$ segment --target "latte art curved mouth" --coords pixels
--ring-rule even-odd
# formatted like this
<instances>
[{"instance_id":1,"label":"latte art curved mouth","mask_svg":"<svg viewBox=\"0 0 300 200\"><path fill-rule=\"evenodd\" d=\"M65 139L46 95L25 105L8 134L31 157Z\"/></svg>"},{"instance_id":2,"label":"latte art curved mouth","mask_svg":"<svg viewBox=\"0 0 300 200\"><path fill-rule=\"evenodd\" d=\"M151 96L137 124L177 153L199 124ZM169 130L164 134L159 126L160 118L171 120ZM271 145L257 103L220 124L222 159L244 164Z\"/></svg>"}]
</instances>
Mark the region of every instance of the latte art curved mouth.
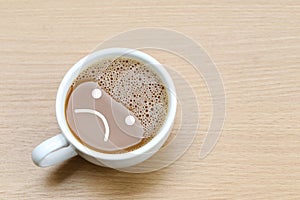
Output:
<instances>
[{"instance_id":1,"label":"latte art curved mouth","mask_svg":"<svg viewBox=\"0 0 300 200\"><path fill-rule=\"evenodd\" d=\"M103 123L105 128L105 132L104 141L107 142L109 138L110 131L109 126L107 120L104 115L99 112L95 110L89 109L75 109L74 111L76 114L81 113L93 114L100 118L101 119Z\"/></svg>"},{"instance_id":2,"label":"latte art curved mouth","mask_svg":"<svg viewBox=\"0 0 300 200\"><path fill-rule=\"evenodd\" d=\"M103 123L105 128L105 132L104 141L107 142L109 138L110 132L110 130L108 122L104 115L97 111L92 109L76 109L73 111L77 114L83 113L96 115L98 117L102 120ZM125 124L129 126L131 126L135 124L135 119L132 115L128 115L125 119Z\"/></svg>"}]
</instances>

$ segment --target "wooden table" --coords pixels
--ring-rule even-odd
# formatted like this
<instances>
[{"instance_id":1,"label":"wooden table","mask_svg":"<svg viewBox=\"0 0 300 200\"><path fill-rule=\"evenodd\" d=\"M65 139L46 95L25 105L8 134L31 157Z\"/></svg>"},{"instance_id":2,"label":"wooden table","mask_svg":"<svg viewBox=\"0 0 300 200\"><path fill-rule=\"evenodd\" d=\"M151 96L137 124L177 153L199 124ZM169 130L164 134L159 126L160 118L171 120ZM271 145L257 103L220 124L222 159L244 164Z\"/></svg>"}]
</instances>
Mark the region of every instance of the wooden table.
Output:
<instances>
[{"instance_id":1,"label":"wooden table","mask_svg":"<svg viewBox=\"0 0 300 200\"><path fill-rule=\"evenodd\" d=\"M300 199L300 80L300 2L295 0L251 1L220 1L216 3L206 0L198 1L113 1L45 1L13 0L0 2L0 63L0 105L1 109L0 146L0 199L240 199ZM121 32L142 27L157 27L173 29L190 37L203 46L217 66L222 75L226 93L226 120L223 132L214 151L205 159L199 160L199 150L209 125L211 113L211 102L204 80L187 73L187 78L193 83L197 91L201 113L201 125L194 143L184 155L172 165L162 170L145 174L129 174L95 166L78 157L54 167L43 169L34 166L31 160L31 151L40 142L60 132L55 115L55 99L57 88L66 71L78 60L87 54L99 43ZM182 65L172 57L154 51L152 55L167 64L177 66Z\"/></svg>"}]
</instances>

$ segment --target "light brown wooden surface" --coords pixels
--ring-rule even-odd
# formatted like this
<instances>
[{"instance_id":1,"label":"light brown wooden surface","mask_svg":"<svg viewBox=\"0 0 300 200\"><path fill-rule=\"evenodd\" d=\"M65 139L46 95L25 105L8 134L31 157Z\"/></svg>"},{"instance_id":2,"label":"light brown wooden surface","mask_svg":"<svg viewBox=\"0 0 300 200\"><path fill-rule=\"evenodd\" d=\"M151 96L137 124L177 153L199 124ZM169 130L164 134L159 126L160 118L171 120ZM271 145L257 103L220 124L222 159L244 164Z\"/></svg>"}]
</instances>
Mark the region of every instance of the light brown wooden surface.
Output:
<instances>
[{"instance_id":1,"label":"light brown wooden surface","mask_svg":"<svg viewBox=\"0 0 300 200\"><path fill-rule=\"evenodd\" d=\"M1 0L0 5L0 106L1 110L0 115L0 199L160 199L300 199L300 80L300 1L292 0L254 1L172 1L102 1L5 1ZM78 60L87 54L99 43L121 32L140 27L159 27L177 30L192 38L204 47L218 67L222 75L227 96L227 116L223 132L215 149L205 160L198 160L199 150L208 126L211 110L211 102L203 80L187 73L187 76L197 91L201 109L201 127L194 143L182 158L167 168L153 173L143 174L128 174L92 165L78 157L57 166L45 169L37 168L31 161L31 151L40 142L60 132L55 117L55 97L58 86L66 71ZM173 56L164 56L157 51L153 55L165 64L179 66L181 62L175 62Z\"/></svg>"}]
</instances>

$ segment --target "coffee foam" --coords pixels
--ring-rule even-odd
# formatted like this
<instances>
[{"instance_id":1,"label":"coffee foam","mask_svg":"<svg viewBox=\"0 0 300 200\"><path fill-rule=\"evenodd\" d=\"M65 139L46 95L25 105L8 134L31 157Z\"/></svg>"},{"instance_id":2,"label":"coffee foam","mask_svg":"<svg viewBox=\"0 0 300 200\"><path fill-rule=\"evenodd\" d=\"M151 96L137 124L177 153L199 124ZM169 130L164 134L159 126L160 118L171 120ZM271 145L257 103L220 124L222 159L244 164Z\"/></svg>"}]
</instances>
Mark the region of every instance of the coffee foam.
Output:
<instances>
[{"instance_id":1,"label":"coffee foam","mask_svg":"<svg viewBox=\"0 0 300 200\"><path fill-rule=\"evenodd\" d=\"M76 88L81 82L92 81L97 82L102 89L118 102L122 104L128 109L140 120L145 132L145 138L143 143L146 143L151 140L162 126L166 117L168 105L168 99L165 87L161 80L156 73L149 69L145 64L133 59L125 57L119 57L117 58L112 58L99 61L89 66L79 74L79 75L73 83L73 87ZM145 145L142 143L135 148Z\"/></svg>"}]
</instances>

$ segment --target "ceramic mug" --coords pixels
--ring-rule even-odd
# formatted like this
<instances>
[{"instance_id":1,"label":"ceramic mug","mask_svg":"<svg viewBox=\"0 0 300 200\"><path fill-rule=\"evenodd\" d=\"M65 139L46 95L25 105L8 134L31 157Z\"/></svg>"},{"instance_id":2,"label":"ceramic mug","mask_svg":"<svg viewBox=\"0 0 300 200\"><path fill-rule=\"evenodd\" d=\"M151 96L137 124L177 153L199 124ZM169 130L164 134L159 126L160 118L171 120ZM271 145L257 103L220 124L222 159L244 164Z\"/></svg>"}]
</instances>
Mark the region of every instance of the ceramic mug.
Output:
<instances>
[{"instance_id":1,"label":"ceramic mug","mask_svg":"<svg viewBox=\"0 0 300 200\"><path fill-rule=\"evenodd\" d=\"M56 100L56 114L58 123L62 132L62 133L51 138L38 145L32 152L32 161L38 166L45 167L57 164L75 156L79 155L88 161L97 165L113 168L123 168L136 165L144 161L153 155L162 147L169 135L173 125L176 113L177 104L175 86L169 74L163 66L155 59L149 55L137 50L122 48L111 48L94 52L83 58L72 67L67 73L63 79L59 87ZM89 148L81 143L71 132L67 123L65 112L67 93L73 82L80 73L83 70L91 64L108 57L118 57L126 54L126 57L132 58L146 64L146 66L152 69L160 78L167 89L168 99L168 109L165 121L161 128L156 135L151 141L139 148L130 152L117 154L101 153Z\"/></svg>"}]
</instances>

